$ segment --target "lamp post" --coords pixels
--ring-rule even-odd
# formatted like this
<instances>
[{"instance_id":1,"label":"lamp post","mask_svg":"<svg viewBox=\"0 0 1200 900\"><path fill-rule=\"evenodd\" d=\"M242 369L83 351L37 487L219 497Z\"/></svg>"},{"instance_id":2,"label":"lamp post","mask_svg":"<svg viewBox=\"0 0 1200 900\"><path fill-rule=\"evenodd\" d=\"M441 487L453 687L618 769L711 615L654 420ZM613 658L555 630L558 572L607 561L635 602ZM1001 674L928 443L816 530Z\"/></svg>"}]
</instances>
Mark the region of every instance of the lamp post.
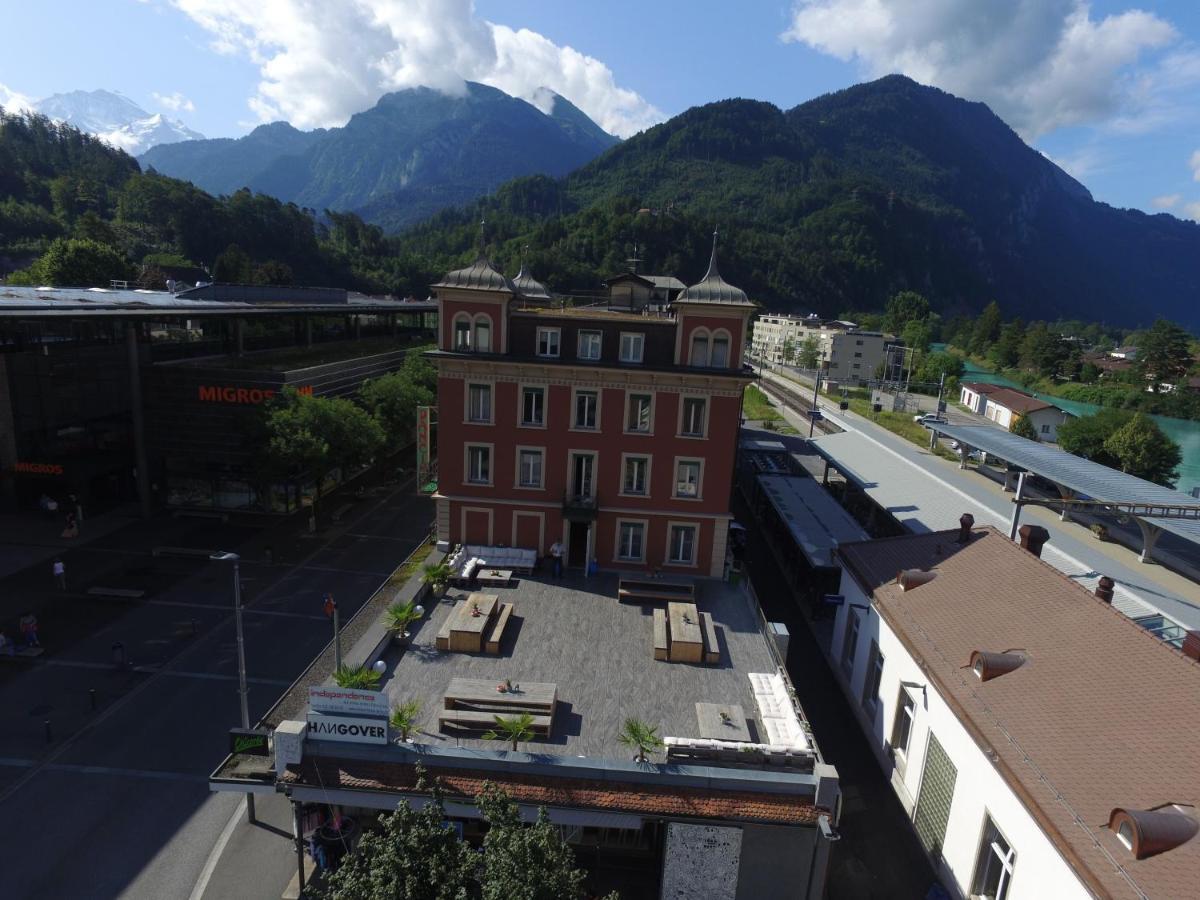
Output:
<instances>
[{"instance_id":1,"label":"lamp post","mask_svg":"<svg viewBox=\"0 0 1200 900\"><path fill-rule=\"evenodd\" d=\"M814 392L813 396L812 409L810 413L810 428L809 437L812 438L814 434L815 428L816 415L819 408L818 404L821 375L821 371L819 361L818 365L814 372Z\"/></svg>"},{"instance_id":2,"label":"lamp post","mask_svg":"<svg viewBox=\"0 0 1200 900\"><path fill-rule=\"evenodd\" d=\"M237 648L239 687L242 729L250 729L244 637L239 568L240 556L234 552L220 551L209 557L214 561L231 563L232 567ZM252 793L246 795L248 820L252 824L256 822L255 799Z\"/></svg>"}]
</instances>

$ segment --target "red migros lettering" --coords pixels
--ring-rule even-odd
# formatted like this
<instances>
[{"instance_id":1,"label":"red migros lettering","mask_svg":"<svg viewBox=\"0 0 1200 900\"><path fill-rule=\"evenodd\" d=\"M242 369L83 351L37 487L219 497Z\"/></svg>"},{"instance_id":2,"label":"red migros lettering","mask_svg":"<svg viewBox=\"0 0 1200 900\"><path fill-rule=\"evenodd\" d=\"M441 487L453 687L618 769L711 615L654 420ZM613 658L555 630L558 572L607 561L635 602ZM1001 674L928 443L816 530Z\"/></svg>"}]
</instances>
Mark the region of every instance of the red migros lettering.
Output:
<instances>
[{"instance_id":1,"label":"red migros lettering","mask_svg":"<svg viewBox=\"0 0 1200 900\"><path fill-rule=\"evenodd\" d=\"M199 385L198 390L198 397L201 402L215 402L233 404L253 405L267 402L276 396L276 390L269 388L251 388L227 386L219 386ZM298 389L300 393L312 395L312 386Z\"/></svg>"},{"instance_id":2,"label":"red migros lettering","mask_svg":"<svg viewBox=\"0 0 1200 900\"><path fill-rule=\"evenodd\" d=\"M17 473L51 475L62 475L64 470L62 465L56 464L29 462L21 462L19 461L13 464L13 471Z\"/></svg>"}]
</instances>

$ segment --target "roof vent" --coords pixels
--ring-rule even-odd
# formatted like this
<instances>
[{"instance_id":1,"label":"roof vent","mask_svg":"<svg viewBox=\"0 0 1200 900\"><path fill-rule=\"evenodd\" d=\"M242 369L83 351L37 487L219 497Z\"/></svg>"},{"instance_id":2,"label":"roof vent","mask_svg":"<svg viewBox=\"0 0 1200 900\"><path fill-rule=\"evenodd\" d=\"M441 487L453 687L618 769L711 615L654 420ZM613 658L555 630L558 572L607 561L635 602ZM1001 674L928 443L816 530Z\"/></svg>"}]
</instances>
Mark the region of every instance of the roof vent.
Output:
<instances>
[{"instance_id":1,"label":"roof vent","mask_svg":"<svg viewBox=\"0 0 1200 900\"><path fill-rule=\"evenodd\" d=\"M1010 651L1000 652L989 652L976 650L971 653L970 666L973 672L981 681L985 682L1017 669L1026 661L1026 657L1022 654Z\"/></svg>"},{"instance_id":2,"label":"roof vent","mask_svg":"<svg viewBox=\"0 0 1200 900\"><path fill-rule=\"evenodd\" d=\"M974 524L974 517L969 513L964 513L960 518L959 522L960 526L957 542L961 544L965 544L969 542L971 538L971 530Z\"/></svg>"},{"instance_id":3,"label":"roof vent","mask_svg":"<svg viewBox=\"0 0 1200 900\"><path fill-rule=\"evenodd\" d=\"M906 569L899 572L897 576L897 582L903 591L908 591L927 583L933 580L936 576L935 572L918 569Z\"/></svg>"},{"instance_id":4,"label":"roof vent","mask_svg":"<svg viewBox=\"0 0 1200 900\"><path fill-rule=\"evenodd\" d=\"M1096 597L1105 603L1112 605L1113 600L1115 584L1114 580L1108 576L1102 576L1098 582L1094 592Z\"/></svg>"},{"instance_id":5,"label":"roof vent","mask_svg":"<svg viewBox=\"0 0 1200 900\"><path fill-rule=\"evenodd\" d=\"M1200 831L1200 827L1193 815L1191 808L1176 804L1169 804L1149 810L1114 808L1111 813L1108 827L1116 834L1118 840L1132 852L1135 859L1144 859L1173 849L1189 841Z\"/></svg>"},{"instance_id":6,"label":"roof vent","mask_svg":"<svg viewBox=\"0 0 1200 900\"><path fill-rule=\"evenodd\" d=\"M1193 660L1200 661L1200 631L1187 631L1181 648L1183 653Z\"/></svg>"},{"instance_id":7,"label":"roof vent","mask_svg":"<svg viewBox=\"0 0 1200 900\"><path fill-rule=\"evenodd\" d=\"M1048 530L1040 526L1027 524L1021 526L1018 530L1020 546L1040 559L1043 547L1050 537Z\"/></svg>"}]
</instances>

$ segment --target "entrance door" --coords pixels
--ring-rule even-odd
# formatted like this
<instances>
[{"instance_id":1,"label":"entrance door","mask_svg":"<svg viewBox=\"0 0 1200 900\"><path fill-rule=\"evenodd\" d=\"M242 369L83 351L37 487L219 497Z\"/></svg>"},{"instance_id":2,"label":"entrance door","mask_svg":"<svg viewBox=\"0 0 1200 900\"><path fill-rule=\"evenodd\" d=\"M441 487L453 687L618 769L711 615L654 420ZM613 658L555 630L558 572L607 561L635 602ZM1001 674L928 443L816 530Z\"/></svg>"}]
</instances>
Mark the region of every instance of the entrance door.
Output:
<instances>
[{"instance_id":1,"label":"entrance door","mask_svg":"<svg viewBox=\"0 0 1200 900\"><path fill-rule=\"evenodd\" d=\"M572 476L572 495L574 499L592 498L593 494L593 486L594 456L590 454L578 454L573 457Z\"/></svg>"},{"instance_id":2,"label":"entrance door","mask_svg":"<svg viewBox=\"0 0 1200 900\"><path fill-rule=\"evenodd\" d=\"M569 529L568 544L568 554L567 565L573 568L585 568L587 561L588 536L590 527L588 523L572 522Z\"/></svg>"}]
</instances>

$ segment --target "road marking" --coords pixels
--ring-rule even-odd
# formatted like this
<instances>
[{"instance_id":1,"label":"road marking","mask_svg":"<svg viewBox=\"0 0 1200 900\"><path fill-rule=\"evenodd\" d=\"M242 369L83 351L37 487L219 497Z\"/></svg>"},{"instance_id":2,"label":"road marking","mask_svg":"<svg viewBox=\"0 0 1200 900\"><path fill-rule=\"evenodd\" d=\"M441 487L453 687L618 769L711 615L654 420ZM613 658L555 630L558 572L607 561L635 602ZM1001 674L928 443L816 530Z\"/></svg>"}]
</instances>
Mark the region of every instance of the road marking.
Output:
<instances>
[{"instance_id":1,"label":"road marking","mask_svg":"<svg viewBox=\"0 0 1200 900\"><path fill-rule=\"evenodd\" d=\"M165 669L150 665L132 666L132 671L139 674L159 674L177 677L186 677L203 679L236 681L239 676L227 674ZM66 659L47 659L40 662L45 666L80 668L95 670L116 670L112 664ZM247 683L286 687L293 683L287 680L256 677L247 677Z\"/></svg>"},{"instance_id":2,"label":"road marking","mask_svg":"<svg viewBox=\"0 0 1200 900\"><path fill-rule=\"evenodd\" d=\"M134 769L86 764L52 763L42 767L42 771L59 772L73 774L96 775L145 778L147 779L201 783L208 783L208 776L196 773L176 772L164 770ZM0 766L31 768L38 765L38 760L0 757Z\"/></svg>"},{"instance_id":3,"label":"road marking","mask_svg":"<svg viewBox=\"0 0 1200 900\"><path fill-rule=\"evenodd\" d=\"M244 795L227 822L212 849L189 896L189 900L201 900L215 871L217 865L238 824L246 811L247 802Z\"/></svg>"},{"instance_id":4,"label":"road marking","mask_svg":"<svg viewBox=\"0 0 1200 900\"><path fill-rule=\"evenodd\" d=\"M232 609L224 605L208 604L188 601L152 600L143 605L153 605L206 610L220 613L224 619ZM320 615L288 612L284 611L260 609L243 603L243 614L248 615L260 615L324 621L327 617Z\"/></svg>"}]
</instances>

